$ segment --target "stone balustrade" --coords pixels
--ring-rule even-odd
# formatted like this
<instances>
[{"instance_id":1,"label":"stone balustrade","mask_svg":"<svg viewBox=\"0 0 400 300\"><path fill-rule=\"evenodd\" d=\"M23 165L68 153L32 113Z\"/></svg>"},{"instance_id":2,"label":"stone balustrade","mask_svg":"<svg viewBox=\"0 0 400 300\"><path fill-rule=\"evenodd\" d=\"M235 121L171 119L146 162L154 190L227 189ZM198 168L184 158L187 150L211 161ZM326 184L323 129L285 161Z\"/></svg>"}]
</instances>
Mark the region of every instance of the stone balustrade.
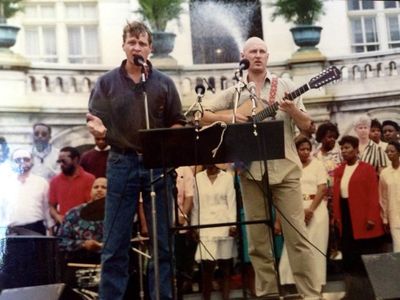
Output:
<instances>
[{"instance_id":1,"label":"stone balustrade","mask_svg":"<svg viewBox=\"0 0 400 300\"><path fill-rule=\"evenodd\" d=\"M277 76L291 78L298 87L308 81L311 77L330 65L336 65L342 72L342 78L335 84L331 84L319 89L308 92L304 95L304 101L311 116L318 122L330 120L338 123L342 132L347 132L351 126L352 117L357 114L366 113L381 120L390 118L399 121L400 93L397 67L400 63L400 53L385 53L331 58L325 61L271 63L268 70ZM24 144L28 142L31 123L38 121L47 121L53 128L59 145L63 144L71 130L78 136L86 135L84 123L84 115L87 110L87 102L90 92L98 78L108 70L104 67L97 68L80 66L79 69L52 67L38 67L34 66L21 71L0 69L2 101L0 103L0 129L5 135L9 133L15 136L15 142ZM196 100L195 86L200 83L205 84L205 79L212 85L216 92L235 85L234 74L238 64L214 64L212 65L197 65L186 67L162 68L161 70L173 79L180 93L185 110ZM212 97L211 91L207 91L206 97ZM89 142L90 136L85 139Z\"/></svg>"},{"instance_id":2,"label":"stone balustrade","mask_svg":"<svg viewBox=\"0 0 400 300\"><path fill-rule=\"evenodd\" d=\"M33 68L28 69L26 76L26 87L27 95L37 93L50 95L67 94L84 94L88 96L98 77L106 71L105 69L82 68L78 70ZM358 84L362 86L370 80L385 79L392 77L397 78L398 74L397 66L400 64L400 54L394 53L383 55L368 55L343 57L330 59L320 64L320 69L333 64L337 66L342 72L342 77L341 82L347 82L353 85ZM214 64L212 65L197 65L173 69L168 69L162 70L173 78L181 95L184 106L195 100L195 94L194 89L196 85L200 83L205 84L203 79L207 79L212 85L216 92L235 84L234 75L237 64ZM293 79L292 66L285 63L276 63L270 65L269 70L274 74L281 77L288 77ZM341 85L336 85L330 89L331 94L335 94L335 91L341 89ZM309 68L309 64L306 64L295 67L300 68ZM351 95L351 91L346 91L347 94ZM383 87L382 92L389 87Z\"/></svg>"}]
</instances>

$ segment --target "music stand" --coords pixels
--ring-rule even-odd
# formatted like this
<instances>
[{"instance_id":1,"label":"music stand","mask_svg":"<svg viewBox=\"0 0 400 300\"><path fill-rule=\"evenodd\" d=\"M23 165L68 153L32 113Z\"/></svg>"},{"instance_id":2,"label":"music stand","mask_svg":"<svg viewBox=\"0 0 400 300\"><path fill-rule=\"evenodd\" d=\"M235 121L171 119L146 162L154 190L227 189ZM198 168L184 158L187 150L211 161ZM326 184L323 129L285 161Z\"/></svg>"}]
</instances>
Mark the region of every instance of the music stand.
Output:
<instances>
[{"instance_id":1,"label":"music stand","mask_svg":"<svg viewBox=\"0 0 400 300\"><path fill-rule=\"evenodd\" d=\"M167 175L165 169L171 167L187 166L205 164L214 164L240 161L240 162L263 161L267 173L266 160L281 159L285 158L284 139L284 122L280 120L273 120L257 123L255 128L253 123L229 124L229 125L218 123L214 126L204 127L198 131L193 127L171 128L161 129L139 130L139 137L141 141L143 154L143 163L146 168L164 168L164 174ZM268 193L268 204L270 213L272 208L272 201L270 193ZM254 223L255 222L237 222L236 225ZM199 227L215 227L216 223L211 225L202 225ZM268 188L268 176L264 176L266 185ZM229 224L219 224L216 226L225 226ZM267 223L269 220L264 220L259 222ZM272 249L275 249L273 241ZM253 134L256 129L257 135Z\"/></svg>"},{"instance_id":2,"label":"music stand","mask_svg":"<svg viewBox=\"0 0 400 300\"><path fill-rule=\"evenodd\" d=\"M249 123L228 125L222 137L224 126L218 125L196 132L194 127L173 128L161 129L139 130L139 135L141 140L143 152L143 160L145 168L162 168L206 164L213 164L239 161L248 162L262 160L281 159L285 157L284 152L284 140L283 121L276 120L258 123L257 126L258 137L253 134L254 129L253 124ZM220 142L221 137L223 138L222 142L214 158L211 151L216 148Z\"/></svg>"}]
</instances>

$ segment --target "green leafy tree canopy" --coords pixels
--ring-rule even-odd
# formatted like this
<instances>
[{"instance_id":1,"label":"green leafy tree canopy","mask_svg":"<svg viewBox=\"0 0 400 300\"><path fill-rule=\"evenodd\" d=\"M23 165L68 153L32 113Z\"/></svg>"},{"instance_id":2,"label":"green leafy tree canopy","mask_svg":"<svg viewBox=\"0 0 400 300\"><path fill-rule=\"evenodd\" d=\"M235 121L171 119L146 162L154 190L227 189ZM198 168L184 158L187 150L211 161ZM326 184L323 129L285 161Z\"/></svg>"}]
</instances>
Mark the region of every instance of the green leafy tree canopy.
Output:
<instances>
[{"instance_id":1,"label":"green leafy tree canopy","mask_svg":"<svg viewBox=\"0 0 400 300\"><path fill-rule=\"evenodd\" d=\"M181 5L185 0L139 0L140 9L137 12L141 14L145 20L147 20L153 30L161 31L165 31L166 26L168 21L175 19L178 19L183 9L182 9Z\"/></svg>"},{"instance_id":2,"label":"green leafy tree canopy","mask_svg":"<svg viewBox=\"0 0 400 300\"><path fill-rule=\"evenodd\" d=\"M318 20L323 13L323 4L321 0L277 0L271 5L276 9L272 15L272 20L279 16L283 17L287 22L292 22L297 25L311 25Z\"/></svg>"}]
</instances>

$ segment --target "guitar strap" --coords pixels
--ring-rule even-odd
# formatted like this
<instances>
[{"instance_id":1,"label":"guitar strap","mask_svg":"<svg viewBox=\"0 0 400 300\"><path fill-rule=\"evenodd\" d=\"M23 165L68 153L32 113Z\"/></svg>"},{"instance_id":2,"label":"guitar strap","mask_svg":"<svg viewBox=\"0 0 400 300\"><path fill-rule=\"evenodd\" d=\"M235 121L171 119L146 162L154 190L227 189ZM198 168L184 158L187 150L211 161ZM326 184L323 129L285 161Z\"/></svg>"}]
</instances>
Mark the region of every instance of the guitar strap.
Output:
<instances>
[{"instance_id":1,"label":"guitar strap","mask_svg":"<svg viewBox=\"0 0 400 300\"><path fill-rule=\"evenodd\" d=\"M272 105L275 101L277 91L278 79L276 76L273 76L271 82L271 84L269 96L269 105Z\"/></svg>"}]
</instances>

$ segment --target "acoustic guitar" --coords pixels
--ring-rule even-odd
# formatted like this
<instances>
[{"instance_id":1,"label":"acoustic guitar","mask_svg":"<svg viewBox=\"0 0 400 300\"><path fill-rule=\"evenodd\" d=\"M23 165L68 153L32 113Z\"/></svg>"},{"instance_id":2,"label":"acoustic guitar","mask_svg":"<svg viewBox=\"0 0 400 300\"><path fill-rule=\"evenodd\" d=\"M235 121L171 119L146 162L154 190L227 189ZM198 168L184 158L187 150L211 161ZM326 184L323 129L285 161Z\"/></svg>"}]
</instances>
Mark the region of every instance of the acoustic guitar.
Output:
<instances>
[{"instance_id":1,"label":"acoustic guitar","mask_svg":"<svg viewBox=\"0 0 400 300\"><path fill-rule=\"evenodd\" d=\"M293 100L301 95L311 89L316 89L321 87L333 81L340 79L341 74L338 68L334 66L330 66L330 67L324 70L317 75L313 77L310 81L297 89L289 93L285 98L285 100ZM276 101L271 105L269 105L264 108L258 108L254 117L255 122L259 122L269 117L273 117L276 113L279 108L280 101ZM237 112L249 117L249 121L253 121L253 117L251 116L252 108L252 103L251 99L248 99L237 108Z\"/></svg>"}]
</instances>

